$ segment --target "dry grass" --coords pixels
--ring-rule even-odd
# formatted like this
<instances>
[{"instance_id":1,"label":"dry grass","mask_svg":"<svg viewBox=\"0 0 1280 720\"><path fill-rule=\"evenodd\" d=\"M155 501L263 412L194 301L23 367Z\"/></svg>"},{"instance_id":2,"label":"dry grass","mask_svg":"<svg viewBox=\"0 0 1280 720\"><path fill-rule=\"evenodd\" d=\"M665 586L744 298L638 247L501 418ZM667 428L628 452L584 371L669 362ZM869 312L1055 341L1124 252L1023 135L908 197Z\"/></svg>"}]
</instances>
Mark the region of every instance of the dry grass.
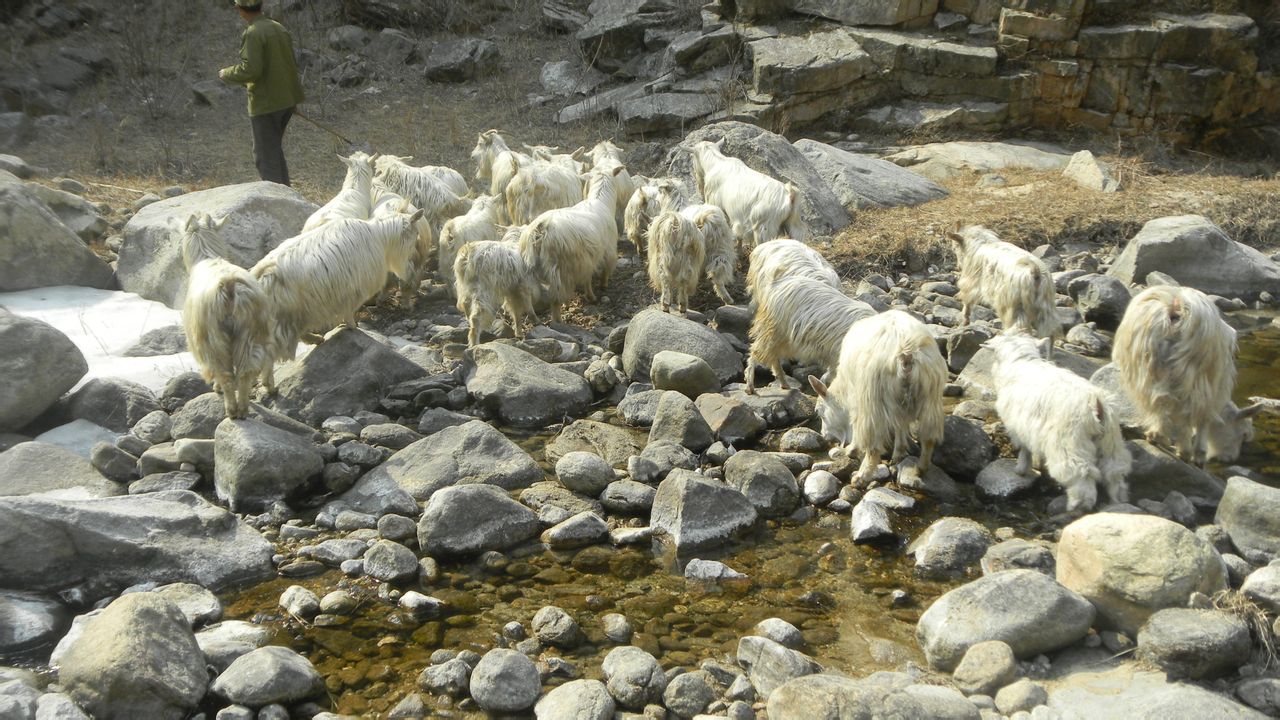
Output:
<instances>
[{"instance_id":1,"label":"dry grass","mask_svg":"<svg viewBox=\"0 0 1280 720\"><path fill-rule=\"evenodd\" d=\"M1254 660L1264 670L1272 668L1276 665L1277 657L1276 639L1273 633L1271 622L1262 608L1238 591L1226 590L1216 594L1213 598L1214 608L1239 617L1249 626L1254 642Z\"/></svg>"},{"instance_id":2,"label":"dry grass","mask_svg":"<svg viewBox=\"0 0 1280 720\"><path fill-rule=\"evenodd\" d=\"M1107 194L1086 190L1055 172L1006 171L1002 174L1008 183L1002 187L977 188L979 173L962 174L942 183L951 193L949 197L917 207L863 210L833 242L832 260L846 277L861 271L916 271L930 265L951 265L952 253L942 233L955 222L986 225L1006 240L1030 249L1045 243L1069 251L1106 249L1124 244L1149 220L1169 215L1200 214L1207 216L1238 241L1264 249L1274 247L1280 230L1280 180L1246 178L1206 168L1194 171L1134 158L1108 158L1125 188L1119 192Z\"/></svg>"}]
</instances>

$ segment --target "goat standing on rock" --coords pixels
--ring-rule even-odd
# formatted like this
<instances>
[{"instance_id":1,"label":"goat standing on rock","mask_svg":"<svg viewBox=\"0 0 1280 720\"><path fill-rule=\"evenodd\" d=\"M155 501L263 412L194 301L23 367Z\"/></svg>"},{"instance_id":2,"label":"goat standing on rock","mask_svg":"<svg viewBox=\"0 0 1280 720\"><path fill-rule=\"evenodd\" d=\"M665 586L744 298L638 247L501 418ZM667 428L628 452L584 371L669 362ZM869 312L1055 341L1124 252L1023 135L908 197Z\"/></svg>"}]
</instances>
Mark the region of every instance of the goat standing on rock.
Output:
<instances>
[{"instance_id":1,"label":"goat standing on rock","mask_svg":"<svg viewBox=\"0 0 1280 720\"><path fill-rule=\"evenodd\" d=\"M745 248L752 249L763 242L785 236L798 240L805 240L806 232L800 218L800 200L798 187L790 183L783 183L749 167L741 160L723 155L724 138L717 142L699 141L693 145L693 175L699 192L706 203L722 207L729 219L735 236Z\"/></svg>"},{"instance_id":2,"label":"goat standing on rock","mask_svg":"<svg viewBox=\"0 0 1280 720\"><path fill-rule=\"evenodd\" d=\"M959 267L958 287L965 323L970 322L973 305L983 302L991 304L1006 332L1024 332L1037 337L1053 338L1060 333L1061 324L1057 317L1054 301L1055 294L1052 276L1042 260L1022 249L1001 240L992 232L980 226L957 227L947 233L955 248Z\"/></svg>"}]
</instances>

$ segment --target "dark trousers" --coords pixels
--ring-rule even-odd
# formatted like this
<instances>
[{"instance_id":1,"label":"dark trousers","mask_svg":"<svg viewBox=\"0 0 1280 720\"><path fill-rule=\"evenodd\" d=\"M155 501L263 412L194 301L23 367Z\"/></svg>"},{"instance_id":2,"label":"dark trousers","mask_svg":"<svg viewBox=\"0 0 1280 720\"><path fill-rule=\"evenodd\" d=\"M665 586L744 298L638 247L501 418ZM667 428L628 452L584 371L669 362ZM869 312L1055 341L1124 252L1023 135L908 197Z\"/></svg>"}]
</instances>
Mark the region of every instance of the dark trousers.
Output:
<instances>
[{"instance_id":1,"label":"dark trousers","mask_svg":"<svg viewBox=\"0 0 1280 720\"><path fill-rule=\"evenodd\" d=\"M255 163L262 180L275 182L287 186L291 184L282 146L284 132L294 111L292 107L283 110L251 117Z\"/></svg>"}]
</instances>

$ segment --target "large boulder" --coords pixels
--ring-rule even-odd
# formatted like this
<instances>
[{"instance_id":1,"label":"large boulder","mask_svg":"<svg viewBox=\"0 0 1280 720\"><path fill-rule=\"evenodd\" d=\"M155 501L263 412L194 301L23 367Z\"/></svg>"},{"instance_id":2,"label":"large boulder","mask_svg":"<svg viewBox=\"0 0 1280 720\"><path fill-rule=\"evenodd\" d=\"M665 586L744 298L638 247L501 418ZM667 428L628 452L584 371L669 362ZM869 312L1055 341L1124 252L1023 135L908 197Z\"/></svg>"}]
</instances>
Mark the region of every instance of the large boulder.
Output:
<instances>
[{"instance_id":1,"label":"large boulder","mask_svg":"<svg viewBox=\"0 0 1280 720\"><path fill-rule=\"evenodd\" d=\"M350 415L377 405L387 390L398 383L427 376L426 370L389 347L356 329L344 329L328 338L303 358L277 369L276 376L279 395L276 400L275 408L314 426L335 415Z\"/></svg>"},{"instance_id":2,"label":"large boulder","mask_svg":"<svg viewBox=\"0 0 1280 720\"><path fill-rule=\"evenodd\" d=\"M84 583L100 593L143 582L192 582L216 590L273 576L272 545L254 530L233 515L189 491L167 491L148 494L97 499L65 500L36 496L0 498L0 587L33 590L58 590Z\"/></svg>"},{"instance_id":3,"label":"large boulder","mask_svg":"<svg viewBox=\"0 0 1280 720\"><path fill-rule=\"evenodd\" d=\"M727 544L734 536L751 528L757 520L757 510L741 492L721 482L708 479L691 471L674 468L659 486L653 502L650 521L653 527L665 531L676 548L680 551Z\"/></svg>"},{"instance_id":4,"label":"large boulder","mask_svg":"<svg viewBox=\"0 0 1280 720\"><path fill-rule=\"evenodd\" d=\"M749 450L736 453L724 465L725 481L744 495L762 517L785 517L793 512L799 504L800 492L795 478L783 462L776 455Z\"/></svg>"},{"instance_id":5,"label":"large boulder","mask_svg":"<svg viewBox=\"0 0 1280 720\"><path fill-rule=\"evenodd\" d=\"M851 26L866 25L880 25L887 26L927 24L939 7L939 0L795 0L793 8L796 12L823 17Z\"/></svg>"},{"instance_id":6,"label":"large boulder","mask_svg":"<svg viewBox=\"0 0 1280 720\"><path fill-rule=\"evenodd\" d=\"M628 458L641 452L643 445L638 434L630 429L592 420L580 419L569 424L546 446L545 453L546 460L550 463L555 463L567 453L578 451L591 452L601 457L612 466L625 466Z\"/></svg>"},{"instance_id":7,"label":"large boulder","mask_svg":"<svg viewBox=\"0 0 1280 720\"><path fill-rule=\"evenodd\" d=\"M11 173L0 169L0 206L6 209L0 217L0 293L49 286L72 285L107 289L114 285L111 268L88 248L28 186Z\"/></svg>"},{"instance_id":8,"label":"large boulder","mask_svg":"<svg viewBox=\"0 0 1280 720\"><path fill-rule=\"evenodd\" d=\"M543 473L531 456L493 427L481 421L475 420L461 425L449 427L410 445L362 477L341 499L354 509L378 515L392 510L402 502L387 503L404 492L411 500L426 501L443 488L466 484L485 484L504 489L524 488L544 478Z\"/></svg>"},{"instance_id":9,"label":"large boulder","mask_svg":"<svg viewBox=\"0 0 1280 720\"><path fill-rule=\"evenodd\" d=\"M17 431L42 414L86 374L88 366L82 353L64 334L45 322L12 314L0 309L0 354L0 433Z\"/></svg>"},{"instance_id":10,"label":"large boulder","mask_svg":"<svg viewBox=\"0 0 1280 720\"><path fill-rule=\"evenodd\" d=\"M1222 559L1208 542L1183 526L1156 516L1109 513L1098 513L1076 520L1063 530L1058 549L1056 574L1059 582L1088 599L1097 608L1099 625L1134 635L1153 612L1170 607L1185 607L1192 592L1200 592L1210 596L1227 587L1227 572Z\"/></svg>"},{"instance_id":11,"label":"large boulder","mask_svg":"<svg viewBox=\"0 0 1280 720\"><path fill-rule=\"evenodd\" d=\"M504 424L520 427L543 427L564 417L583 415L593 399L592 390L582 376L546 362L514 346L502 343L486 343L470 349L464 377L467 389L478 405L489 410Z\"/></svg>"},{"instance_id":12,"label":"large boulder","mask_svg":"<svg viewBox=\"0 0 1280 720\"><path fill-rule=\"evenodd\" d=\"M592 0L588 8L589 19L575 34L585 56L603 71L616 71L646 49L646 31L673 22L677 17L676 3L671 0Z\"/></svg>"},{"instance_id":13,"label":"large boulder","mask_svg":"<svg viewBox=\"0 0 1280 720\"><path fill-rule=\"evenodd\" d=\"M786 101L796 97L829 95L868 76L878 74L878 69L870 57L844 28L796 35L781 35L756 39L747 45L753 72L753 88L756 94Z\"/></svg>"},{"instance_id":14,"label":"large boulder","mask_svg":"<svg viewBox=\"0 0 1280 720\"><path fill-rule=\"evenodd\" d=\"M1214 502L1223 496L1224 482L1200 468L1185 462L1168 452L1144 440L1126 441L1126 446L1132 458L1132 468L1126 479L1132 502L1142 499L1161 501L1172 491L1177 491L1188 497L1199 497Z\"/></svg>"},{"instance_id":15,"label":"large boulder","mask_svg":"<svg viewBox=\"0 0 1280 720\"><path fill-rule=\"evenodd\" d=\"M135 593L122 596L88 622L63 656L58 681L80 707L101 720L148 718L180 720L193 711L204 695L208 684L205 660L188 621L177 606L155 593Z\"/></svg>"},{"instance_id":16,"label":"large boulder","mask_svg":"<svg viewBox=\"0 0 1280 720\"><path fill-rule=\"evenodd\" d=\"M1230 537L1232 543L1245 557L1269 560L1280 555L1280 490L1236 475L1229 479L1215 516L1215 523L1223 528Z\"/></svg>"},{"instance_id":17,"label":"large boulder","mask_svg":"<svg viewBox=\"0 0 1280 720\"><path fill-rule=\"evenodd\" d=\"M293 704L311 697L322 696L325 692L324 679L310 661L287 647L269 646L253 650L237 658L219 675L210 688L213 693L234 703L252 707L261 707L272 704Z\"/></svg>"},{"instance_id":18,"label":"large boulder","mask_svg":"<svg viewBox=\"0 0 1280 720\"><path fill-rule=\"evenodd\" d=\"M219 424L214 436L214 482L216 495L237 511L257 510L290 496L310 478L321 473L324 463L318 447L309 440L251 419L239 420L226 419Z\"/></svg>"},{"instance_id":19,"label":"large boulder","mask_svg":"<svg viewBox=\"0 0 1280 720\"><path fill-rule=\"evenodd\" d=\"M855 154L811 139L795 141L794 146L808 158L849 212L868 208L914 206L945 197L949 194L945 188L930 180L888 161L866 155Z\"/></svg>"},{"instance_id":20,"label":"large boulder","mask_svg":"<svg viewBox=\"0 0 1280 720\"><path fill-rule=\"evenodd\" d=\"M646 382L650 380L652 360L660 351L677 351L700 358L709 364L722 384L742 371L741 355L718 333L704 325L654 308L649 308L636 315L630 322L626 331L622 356L625 372L636 382Z\"/></svg>"},{"instance_id":21,"label":"large boulder","mask_svg":"<svg viewBox=\"0 0 1280 720\"><path fill-rule=\"evenodd\" d=\"M781 181L794 183L800 191L802 218L810 234L820 236L833 235L849 224L851 218L822 175L804 154L790 144L784 137L754 125L736 121L727 121L705 126L691 133L668 154L670 174L687 182L690 187L697 187L692 181L692 155L690 150L696 142L725 140L723 151L725 155L738 158L754 169Z\"/></svg>"},{"instance_id":22,"label":"large boulder","mask_svg":"<svg viewBox=\"0 0 1280 720\"><path fill-rule=\"evenodd\" d=\"M126 486L108 480L85 458L65 448L39 441L33 441L20 444L0 454L0 496L13 496L50 493L79 497L107 497L127 494Z\"/></svg>"},{"instance_id":23,"label":"large boulder","mask_svg":"<svg viewBox=\"0 0 1280 720\"><path fill-rule=\"evenodd\" d=\"M910 147L889 155L885 159L940 183L960 173L973 172L990 172L1008 169L1022 169L1038 171L1062 171L1069 162L1071 154L1055 146L1045 144L1019 141L999 142L967 141L954 141Z\"/></svg>"},{"instance_id":24,"label":"large boulder","mask_svg":"<svg viewBox=\"0 0 1280 720\"><path fill-rule=\"evenodd\" d=\"M68 612L59 602L39 594L11 591L0 591L0 654L12 656L44 646L52 646L64 633L70 620Z\"/></svg>"},{"instance_id":25,"label":"large boulder","mask_svg":"<svg viewBox=\"0 0 1280 720\"><path fill-rule=\"evenodd\" d=\"M229 260L242 267L250 267L283 241L299 232L306 218L318 208L292 188L274 183L261 181L219 187L182 195L148 205L133 216L125 226L116 270L122 289L179 309L185 297L187 275L180 246L181 234L170 224L174 221L185 222L190 215L200 212L209 213L216 219L227 218L221 234L230 252Z\"/></svg>"},{"instance_id":26,"label":"large boulder","mask_svg":"<svg viewBox=\"0 0 1280 720\"><path fill-rule=\"evenodd\" d=\"M1252 298L1265 291L1275 294L1280 293L1280 267L1257 250L1232 240L1216 225L1203 216L1185 215L1157 219L1147 222L1137 235L1133 237L1107 273L1129 284L1142 283L1150 272L1159 271L1171 276L1182 285L1220 296Z\"/></svg>"},{"instance_id":27,"label":"large boulder","mask_svg":"<svg viewBox=\"0 0 1280 720\"><path fill-rule=\"evenodd\" d=\"M496 486L472 484L445 488L434 494L428 502L418 525L418 541L421 549L432 556L441 555L449 556L472 555L488 550L504 550L538 535L539 521L533 511L513 499Z\"/></svg>"},{"instance_id":28,"label":"large boulder","mask_svg":"<svg viewBox=\"0 0 1280 720\"><path fill-rule=\"evenodd\" d=\"M1019 658L1028 658L1072 644L1086 635L1095 617L1095 610L1087 600L1044 574L1031 570L1009 570L991 574L946 593L931 605L921 617L917 626L916 635L930 664L940 669L950 671L956 667L970 647L984 641L1001 640L1008 644Z\"/></svg>"},{"instance_id":29,"label":"large boulder","mask_svg":"<svg viewBox=\"0 0 1280 720\"><path fill-rule=\"evenodd\" d=\"M67 398L64 409L69 418L88 420L114 431L123 432L128 430L146 415L161 408L154 393L142 384L119 378L105 377L91 379Z\"/></svg>"},{"instance_id":30,"label":"large boulder","mask_svg":"<svg viewBox=\"0 0 1280 720\"><path fill-rule=\"evenodd\" d=\"M1164 669L1170 676L1200 680L1211 679L1232 673L1249 659L1252 648L1249 625L1246 620L1233 614L1218 610L1202 610L1187 608L1168 608L1154 613L1143 626L1137 635L1137 657Z\"/></svg>"},{"instance_id":31,"label":"large boulder","mask_svg":"<svg viewBox=\"0 0 1280 720\"><path fill-rule=\"evenodd\" d=\"M780 687L792 679L821 672L821 665L808 656L796 650L786 647L771 639L754 635L748 635L741 638L738 643L736 657L738 664L746 670L753 686L762 699L766 700Z\"/></svg>"}]
</instances>

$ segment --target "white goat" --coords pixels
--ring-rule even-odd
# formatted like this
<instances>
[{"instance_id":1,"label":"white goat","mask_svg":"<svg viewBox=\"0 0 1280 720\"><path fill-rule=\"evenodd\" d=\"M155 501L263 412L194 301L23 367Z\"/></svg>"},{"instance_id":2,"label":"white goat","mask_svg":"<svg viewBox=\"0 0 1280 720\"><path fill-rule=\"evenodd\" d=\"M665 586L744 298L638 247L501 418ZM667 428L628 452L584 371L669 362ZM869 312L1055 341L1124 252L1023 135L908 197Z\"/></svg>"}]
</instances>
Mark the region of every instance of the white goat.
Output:
<instances>
[{"instance_id":1,"label":"white goat","mask_svg":"<svg viewBox=\"0 0 1280 720\"><path fill-rule=\"evenodd\" d=\"M819 397L818 408L823 434L841 445L862 450L863 459L854 479L855 484L862 485L870 481L886 448L892 447L891 463L898 462L907 455L910 427L914 421L921 448L919 469L923 474L931 466L933 449L943 438L944 416L942 402L947 368L935 340L924 324L905 312L891 310L859 321L851 326L841 345L839 369L829 391L822 381L812 376L808 380Z\"/></svg>"},{"instance_id":2,"label":"white goat","mask_svg":"<svg viewBox=\"0 0 1280 720\"><path fill-rule=\"evenodd\" d=\"M755 368L757 364L767 366L783 388L788 386L782 363L784 359L793 359L805 364L819 364L827 375L837 367L844 337L853 323L876 314L869 304L846 297L839 289L812 278L799 276L784 278L776 282L764 301L757 304L749 333L751 342L745 370L746 393L755 393Z\"/></svg>"},{"instance_id":3,"label":"white goat","mask_svg":"<svg viewBox=\"0 0 1280 720\"><path fill-rule=\"evenodd\" d=\"M412 257L419 238L415 225L423 213L419 210L412 215L400 214L390 218L374 220L337 220L285 241L256 264L251 271L270 300L274 318L272 356L281 361L292 359L298 341L307 333L325 331L339 322L356 329L356 311L384 286L388 271L403 279L412 269Z\"/></svg>"},{"instance_id":4,"label":"white goat","mask_svg":"<svg viewBox=\"0 0 1280 720\"><path fill-rule=\"evenodd\" d=\"M598 270L602 278L602 286L607 286L617 259L617 245L618 235L613 215L615 197L611 176L593 171L587 174L587 198L570 207L545 211L525 228L520 237L520 247L522 258L540 283L547 286L553 320L560 321L561 306L571 298L577 288L584 288L588 301L596 300L591 280Z\"/></svg>"},{"instance_id":5,"label":"white goat","mask_svg":"<svg viewBox=\"0 0 1280 720\"><path fill-rule=\"evenodd\" d=\"M1152 442L1170 440L1181 457L1202 466L1208 456L1211 427L1216 423L1252 423L1251 418L1262 408L1260 404L1241 410L1228 410L1235 381L1236 334L1205 294L1189 287L1153 286L1136 295L1131 301L1116 332L1112 356L1124 386L1140 412L1147 436ZM1213 448L1219 453L1238 454L1238 446L1232 450L1229 446ZM1243 438L1244 432L1239 428L1228 434Z\"/></svg>"},{"instance_id":6,"label":"white goat","mask_svg":"<svg viewBox=\"0 0 1280 720\"><path fill-rule=\"evenodd\" d=\"M308 217L302 228L303 232L314 229L334 219L369 219L372 207L372 183L374 171L373 167L374 157L358 151L347 157L337 156L347 167L342 189L329 201Z\"/></svg>"},{"instance_id":7,"label":"white goat","mask_svg":"<svg viewBox=\"0 0 1280 720\"><path fill-rule=\"evenodd\" d=\"M609 140L598 142L589 153L594 170L613 174L613 180L617 197L616 219L619 231L624 231L626 210L636 188L636 184L625 168L624 156L621 150Z\"/></svg>"},{"instance_id":8,"label":"white goat","mask_svg":"<svg viewBox=\"0 0 1280 720\"><path fill-rule=\"evenodd\" d=\"M751 251L746 281L747 290L756 305L763 302L773 284L784 277L795 276L809 277L839 289L841 285L839 276L832 265L817 251L804 243L793 239L784 238L761 243Z\"/></svg>"},{"instance_id":9,"label":"white goat","mask_svg":"<svg viewBox=\"0 0 1280 720\"><path fill-rule=\"evenodd\" d=\"M533 307L533 279L520 253L518 234L508 235L511 240L495 241L475 241L462 246L458 251L453 270L456 280L458 299L457 308L469 318L468 346L476 346L481 331L501 317L501 311L505 309L511 320L513 331L517 337L524 337L521 322L526 315L535 326L539 321Z\"/></svg>"},{"instance_id":10,"label":"white goat","mask_svg":"<svg viewBox=\"0 0 1280 720\"><path fill-rule=\"evenodd\" d=\"M460 249L465 245L473 242L498 240L500 236L498 211L499 203L495 196L483 195L475 199L470 210L464 215L450 219L444 224L440 236L438 252L438 267L447 285L452 288L454 280L453 269L455 259Z\"/></svg>"},{"instance_id":11,"label":"white goat","mask_svg":"<svg viewBox=\"0 0 1280 720\"><path fill-rule=\"evenodd\" d=\"M489 181L488 194L504 199L506 187L518 171L520 166L531 161L530 156L511 149L498 131L492 129L479 133L477 143L471 153L472 159L476 162L477 168L475 178L477 182ZM505 207L500 207L500 212L505 215Z\"/></svg>"},{"instance_id":12,"label":"white goat","mask_svg":"<svg viewBox=\"0 0 1280 720\"><path fill-rule=\"evenodd\" d=\"M654 219L648 230L648 275L651 287L660 293L661 308L668 313L672 304L676 305L680 314L687 312L689 296L695 291L705 256L703 234L694 222L683 214L673 210L665 210Z\"/></svg>"},{"instance_id":13,"label":"white goat","mask_svg":"<svg viewBox=\"0 0 1280 720\"><path fill-rule=\"evenodd\" d=\"M420 216L414 223L417 234L417 239L412 255L409 270L402 276L396 276L399 282L401 300L411 310L415 305L420 284L424 277L429 261L436 253L435 235L429 221L424 217ZM382 186L375 186L373 193L373 208L369 219L388 219L404 213L411 216L419 210L410 201ZM394 282L392 276L396 273L389 273L386 296Z\"/></svg>"},{"instance_id":14,"label":"white goat","mask_svg":"<svg viewBox=\"0 0 1280 720\"><path fill-rule=\"evenodd\" d=\"M693 145L693 173L698 190L706 203L716 205L725 210L737 240L750 249L763 242L785 236L799 240L805 240L806 232L800 217L800 198L798 188L789 182L785 184L749 167L739 159L725 156L722 151L725 140L716 142L700 141Z\"/></svg>"},{"instance_id":15,"label":"white goat","mask_svg":"<svg viewBox=\"0 0 1280 720\"><path fill-rule=\"evenodd\" d=\"M535 160L521 165L505 190L507 218L514 224L528 224L541 214L549 210L569 207L581 201L584 197L582 179L576 172L562 165L540 160Z\"/></svg>"},{"instance_id":16,"label":"white goat","mask_svg":"<svg viewBox=\"0 0 1280 720\"><path fill-rule=\"evenodd\" d=\"M1050 272L1041 259L1022 249L1001 240L991 231L981 226L957 226L946 233L955 248L959 269L958 287L965 323L969 322L973 305L980 303L990 304L1000 319L1006 332L1024 332L1036 337L1055 338L1062 330L1056 313L1054 283Z\"/></svg>"},{"instance_id":17,"label":"white goat","mask_svg":"<svg viewBox=\"0 0 1280 720\"><path fill-rule=\"evenodd\" d=\"M559 165L572 171L577 174L583 174L588 168L588 164L581 159L587 151L583 146L571 153L565 154L558 154L554 151L560 149L554 146L532 145L525 144L524 147L529 156L537 160L548 162Z\"/></svg>"},{"instance_id":18,"label":"white goat","mask_svg":"<svg viewBox=\"0 0 1280 720\"><path fill-rule=\"evenodd\" d=\"M676 186L673 180L665 178L648 179L643 177L628 202L624 211L623 229L625 236L636 248L638 254L643 255L645 251L645 241L648 229L654 217L664 209L678 202Z\"/></svg>"},{"instance_id":19,"label":"white goat","mask_svg":"<svg viewBox=\"0 0 1280 720\"><path fill-rule=\"evenodd\" d=\"M1068 512L1092 510L1096 503L1098 482L1102 482L1112 502L1128 502L1128 492L1125 478L1131 469L1132 458L1124 442L1119 421L1101 389L1081 377L1042 358L1039 350L1049 348L1050 340L1046 339L1040 344L1026 334L1006 334L987 340L995 354L992 376L997 396L995 406L1012 442L1019 450L1016 472L1024 477L1030 473L1033 463L1042 467L1066 490Z\"/></svg>"},{"instance_id":20,"label":"white goat","mask_svg":"<svg viewBox=\"0 0 1280 720\"><path fill-rule=\"evenodd\" d=\"M440 228L446 220L466 212L470 204L464 197L468 192L464 179L454 171L449 171L457 178L443 178L441 169L436 167L417 168L406 165L404 158L381 154L375 161L375 186L379 184L407 198L417 207L423 211L423 215L431 225L433 233L438 237ZM460 180L461 187L456 186Z\"/></svg>"},{"instance_id":21,"label":"white goat","mask_svg":"<svg viewBox=\"0 0 1280 720\"><path fill-rule=\"evenodd\" d=\"M708 279L712 282L714 291L723 303L730 304L734 302L726 287L734 280L737 259L736 246L727 217L721 208L713 205L689 205L680 211L685 217L693 221L702 234L705 252L703 266L703 271Z\"/></svg>"},{"instance_id":22,"label":"white goat","mask_svg":"<svg viewBox=\"0 0 1280 720\"><path fill-rule=\"evenodd\" d=\"M268 299L259 284L248 271L226 260L227 248L218 233L226 219L216 222L207 214L190 216L182 229L183 258L188 272L187 287L182 316L189 349L200 367L202 376L222 393L227 417L242 418L248 413L253 380L262 373L268 392L274 392L270 368L271 360L269 348L272 315Z\"/></svg>"}]
</instances>

